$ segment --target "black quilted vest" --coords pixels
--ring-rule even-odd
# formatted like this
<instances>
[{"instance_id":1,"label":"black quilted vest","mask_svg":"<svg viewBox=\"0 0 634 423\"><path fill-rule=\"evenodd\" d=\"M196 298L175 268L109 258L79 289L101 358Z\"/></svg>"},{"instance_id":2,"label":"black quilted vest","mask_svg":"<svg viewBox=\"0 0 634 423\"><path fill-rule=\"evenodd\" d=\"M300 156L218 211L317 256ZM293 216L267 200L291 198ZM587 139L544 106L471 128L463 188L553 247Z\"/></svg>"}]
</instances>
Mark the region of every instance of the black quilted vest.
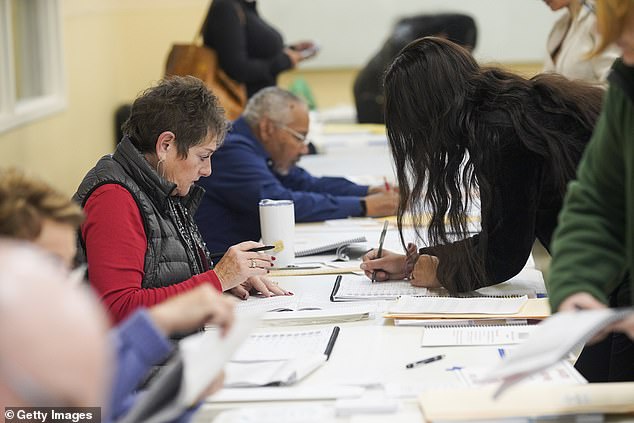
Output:
<instances>
[{"instance_id":1,"label":"black quilted vest","mask_svg":"<svg viewBox=\"0 0 634 423\"><path fill-rule=\"evenodd\" d=\"M183 281L193 276L192 266L189 261L183 241L175 224L168 213L168 198L176 185L159 177L128 138L124 138L113 154L102 157L84 178L73 198L77 202L83 207L94 190L105 184L119 184L131 193L141 213L147 240L147 247L144 264L143 288L155 288L169 286ZM205 190L194 185L187 196L181 199L183 206L188 213L187 218L191 220ZM79 262L86 261L85 243L80 233ZM88 278L90 281L90 273L88 269Z\"/></svg>"}]
</instances>

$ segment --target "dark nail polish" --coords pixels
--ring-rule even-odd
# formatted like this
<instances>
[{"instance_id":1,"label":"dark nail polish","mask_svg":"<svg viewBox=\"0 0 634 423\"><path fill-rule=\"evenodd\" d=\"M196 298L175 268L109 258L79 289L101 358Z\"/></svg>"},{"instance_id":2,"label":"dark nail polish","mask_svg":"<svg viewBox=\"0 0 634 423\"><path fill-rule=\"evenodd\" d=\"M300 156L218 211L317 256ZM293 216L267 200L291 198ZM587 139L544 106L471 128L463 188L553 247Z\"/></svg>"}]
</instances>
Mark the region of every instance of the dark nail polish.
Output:
<instances>
[{"instance_id":1,"label":"dark nail polish","mask_svg":"<svg viewBox=\"0 0 634 423\"><path fill-rule=\"evenodd\" d=\"M274 256L272 256L272 260L276 260L276 257Z\"/></svg>"}]
</instances>

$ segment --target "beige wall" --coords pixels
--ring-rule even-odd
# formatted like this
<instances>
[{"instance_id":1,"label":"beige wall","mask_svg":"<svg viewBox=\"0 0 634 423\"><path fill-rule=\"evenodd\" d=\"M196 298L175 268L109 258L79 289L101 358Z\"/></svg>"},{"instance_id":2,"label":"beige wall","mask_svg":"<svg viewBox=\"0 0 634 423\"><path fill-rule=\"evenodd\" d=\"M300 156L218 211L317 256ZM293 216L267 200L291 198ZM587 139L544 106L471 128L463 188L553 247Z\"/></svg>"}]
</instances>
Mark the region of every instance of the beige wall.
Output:
<instances>
[{"instance_id":1,"label":"beige wall","mask_svg":"<svg viewBox=\"0 0 634 423\"><path fill-rule=\"evenodd\" d=\"M68 106L64 111L0 134L0 167L17 166L41 176L70 195L85 173L101 155L112 151L114 143L114 111L120 104L131 101L137 93L161 77L165 57L172 40L188 41L192 38L206 11L208 0L61 0L64 60L66 71Z\"/></svg>"}]
</instances>

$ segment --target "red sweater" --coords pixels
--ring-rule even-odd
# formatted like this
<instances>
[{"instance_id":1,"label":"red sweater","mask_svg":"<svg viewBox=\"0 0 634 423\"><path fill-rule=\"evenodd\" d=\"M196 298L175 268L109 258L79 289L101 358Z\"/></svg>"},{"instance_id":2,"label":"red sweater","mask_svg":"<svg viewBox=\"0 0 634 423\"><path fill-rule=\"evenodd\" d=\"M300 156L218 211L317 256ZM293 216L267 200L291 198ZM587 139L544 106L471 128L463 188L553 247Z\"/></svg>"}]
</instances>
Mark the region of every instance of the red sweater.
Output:
<instances>
[{"instance_id":1,"label":"red sweater","mask_svg":"<svg viewBox=\"0 0 634 423\"><path fill-rule=\"evenodd\" d=\"M115 184L106 184L96 189L89 197L84 208L86 219L81 229L86 249L90 283L101 299L115 323L119 322L139 307L149 307L204 283L209 283L219 291L222 291L221 283L213 270L197 275L184 281L174 281L173 285L161 288L147 289L142 288L141 284L144 273L144 260L147 247L147 240L141 215L137 205L132 196L125 188Z\"/></svg>"}]
</instances>

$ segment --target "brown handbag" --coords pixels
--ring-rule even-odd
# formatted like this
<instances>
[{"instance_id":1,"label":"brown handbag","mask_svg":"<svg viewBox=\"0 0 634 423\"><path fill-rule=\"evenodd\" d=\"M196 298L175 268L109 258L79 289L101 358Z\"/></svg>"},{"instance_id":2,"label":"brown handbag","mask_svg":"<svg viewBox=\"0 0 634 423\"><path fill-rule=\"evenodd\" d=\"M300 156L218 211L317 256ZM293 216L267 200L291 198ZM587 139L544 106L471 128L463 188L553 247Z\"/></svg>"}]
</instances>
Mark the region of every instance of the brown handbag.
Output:
<instances>
[{"instance_id":1,"label":"brown handbag","mask_svg":"<svg viewBox=\"0 0 634 423\"><path fill-rule=\"evenodd\" d=\"M237 119L244 110L247 101L246 86L230 78L219 66L216 52L212 49L203 45L202 38L204 23L192 44L173 44L166 61L165 76L177 75L182 76L190 75L200 79L212 92L218 99L228 119L232 120Z\"/></svg>"}]
</instances>

